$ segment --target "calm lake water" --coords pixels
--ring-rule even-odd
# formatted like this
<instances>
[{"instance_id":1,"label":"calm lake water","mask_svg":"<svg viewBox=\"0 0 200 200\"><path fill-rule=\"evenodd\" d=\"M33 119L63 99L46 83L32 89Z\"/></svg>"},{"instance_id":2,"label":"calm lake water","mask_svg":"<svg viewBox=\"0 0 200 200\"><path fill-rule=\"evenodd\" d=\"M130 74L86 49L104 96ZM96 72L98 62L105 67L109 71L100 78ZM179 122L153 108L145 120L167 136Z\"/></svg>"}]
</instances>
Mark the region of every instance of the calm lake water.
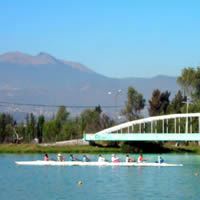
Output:
<instances>
[{"instance_id":1,"label":"calm lake water","mask_svg":"<svg viewBox=\"0 0 200 200\"><path fill-rule=\"evenodd\" d=\"M16 166L14 162L17 160L35 160L42 159L43 155L38 154L34 155L5 154L0 154L0 200L52 200L62 200L66 199L73 200L100 200L104 199L115 200L144 200L156 200L154 199L163 200L167 199L182 200L200 200L200 156L188 154L163 154L163 156L168 163L182 163L184 167L115 167L75 166L71 167L57 166ZM157 156L158 155L147 154L143 155L150 160L148 161L155 161ZM93 160L95 160L97 156L93 155L87 155ZM81 186L76 183L81 180L83 183ZM56 155L52 154L50 158L56 158ZM125 157L125 155L118 155L121 159ZM110 158L112 155L106 155L105 158ZM137 155L131 155L135 157Z\"/></svg>"}]
</instances>

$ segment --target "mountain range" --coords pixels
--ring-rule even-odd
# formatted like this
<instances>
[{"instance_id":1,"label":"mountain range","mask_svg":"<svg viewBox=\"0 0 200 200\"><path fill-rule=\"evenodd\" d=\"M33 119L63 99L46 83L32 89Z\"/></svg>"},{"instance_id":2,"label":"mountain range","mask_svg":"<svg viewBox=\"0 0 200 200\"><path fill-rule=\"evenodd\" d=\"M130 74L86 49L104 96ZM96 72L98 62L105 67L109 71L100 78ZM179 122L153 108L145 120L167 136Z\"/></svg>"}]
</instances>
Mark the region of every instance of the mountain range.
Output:
<instances>
[{"instance_id":1,"label":"mountain range","mask_svg":"<svg viewBox=\"0 0 200 200\"><path fill-rule=\"evenodd\" d=\"M159 88L162 92L166 90L170 91L172 96L177 92L178 86L176 83L176 77L172 77L163 75L159 75L151 78L136 78L133 73L131 78L112 78L99 74L80 63L58 59L47 53L42 52L34 56L19 52L9 52L0 55L0 101L39 104L67 105L71 106L90 105L97 105L112 106L123 105L126 98L128 86L132 86L142 93L147 100L151 97L152 91ZM138 66L132 66L136 68Z\"/></svg>"}]
</instances>

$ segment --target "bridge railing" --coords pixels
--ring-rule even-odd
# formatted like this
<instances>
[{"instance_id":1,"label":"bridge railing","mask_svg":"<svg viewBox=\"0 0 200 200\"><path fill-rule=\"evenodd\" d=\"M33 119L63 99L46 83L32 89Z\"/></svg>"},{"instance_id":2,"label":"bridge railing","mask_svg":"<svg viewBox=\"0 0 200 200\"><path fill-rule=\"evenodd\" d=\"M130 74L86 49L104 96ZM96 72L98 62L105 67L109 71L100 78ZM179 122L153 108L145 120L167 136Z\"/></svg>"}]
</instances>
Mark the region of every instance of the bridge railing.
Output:
<instances>
[{"instance_id":1,"label":"bridge railing","mask_svg":"<svg viewBox=\"0 0 200 200\"><path fill-rule=\"evenodd\" d=\"M105 129L101 131L96 133L96 134L100 134L121 133L171 133L200 133L200 113L188 113L186 114L175 114L152 117L150 117L146 118L132 121L123 123L107 129Z\"/></svg>"},{"instance_id":2,"label":"bridge railing","mask_svg":"<svg viewBox=\"0 0 200 200\"><path fill-rule=\"evenodd\" d=\"M140 141L138 140L147 141L151 140L166 141L200 141L200 113L188 113L186 114L175 114L152 117L146 118L132 121L123 123L103 130L96 133L92 135L90 134L86 134L85 137L86 140L117 140L121 141L127 140L131 140Z\"/></svg>"},{"instance_id":3,"label":"bridge railing","mask_svg":"<svg viewBox=\"0 0 200 200\"><path fill-rule=\"evenodd\" d=\"M125 133L120 134L116 134L112 133L114 134L103 134L99 135L95 134L85 134L84 136L84 140L89 141L177 141L175 142L182 141L200 141L200 134L198 133L189 134L183 133L177 134L167 133L169 134L156 133L158 134L152 133L135 134L133 133L129 134Z\"/></svg>"}]
</instances>

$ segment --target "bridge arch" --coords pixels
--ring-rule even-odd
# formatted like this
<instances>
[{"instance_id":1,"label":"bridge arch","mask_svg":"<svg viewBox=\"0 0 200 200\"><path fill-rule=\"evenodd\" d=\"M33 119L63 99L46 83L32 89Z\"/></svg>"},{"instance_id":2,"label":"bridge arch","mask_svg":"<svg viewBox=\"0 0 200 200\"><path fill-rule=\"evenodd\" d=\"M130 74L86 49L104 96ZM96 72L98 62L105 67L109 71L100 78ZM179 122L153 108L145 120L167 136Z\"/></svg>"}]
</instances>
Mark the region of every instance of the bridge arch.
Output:
<instances>
[{"instance_id":1,"label":"bridge arch","mask_svg":"<svg viewBox=\"0 0 200 200\"><path fill-rule=\"evenodd\" d=\"M92 135L87 133L84 138L86 140L125 140L136 140L136 141L140 140L144 141L148 140L148 141L152 140L167 141L165 140L174 141L184 141L188 140L195 141L200 141L200 113L187 113L183 114L174 114L158 116L144 118L127 122L105 129L98 132ZM195 129L193 128L195 123ZM168 129L170 124L170 130ZM160 125L158 129L158 124Z\"/></svg>"}]
</instances>

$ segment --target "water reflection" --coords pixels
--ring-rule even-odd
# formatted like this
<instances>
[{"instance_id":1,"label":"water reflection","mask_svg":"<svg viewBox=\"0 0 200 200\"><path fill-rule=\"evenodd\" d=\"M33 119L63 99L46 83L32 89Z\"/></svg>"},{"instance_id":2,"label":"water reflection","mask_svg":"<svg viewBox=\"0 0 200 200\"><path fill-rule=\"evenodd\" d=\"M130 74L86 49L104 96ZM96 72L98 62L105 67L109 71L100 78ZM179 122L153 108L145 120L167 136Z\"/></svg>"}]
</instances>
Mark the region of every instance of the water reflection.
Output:
<instances>
[{"instance_id":1,"label":"water reflection","mask_svg":"<svg viewBox=\"0 0 200 200\"><path fill-rule=\"evenodd\" d=\"M165 154L164 156L167 161L171 163L184 163L183 167L107 167L103 166L99 167L91 167L84 166L80 167L76 166L72 167L60 166L16 166L14 162L16 160L36 160L40 159L44 156L38 154L30 155L16 155L2 154L0 157L0 178L1 182L0 187L0 200L11 199L27 199L31 200L36 199L48 200L55 199L71 199L75 200L86 199L88 200L93 199L99 199L119 200L124 199L128 200L137 199L185 199L198 200L200 195L198 187L200 183L200 156L196 155L183 155ZM144 155L152 162L158 155ZM97 156L95 155L89 155L94 161ZM125 155L118 155L121 159L125 157ZM112 156L111 155L104 156L108 159ZM81 180L83 184L76 184ZM56 154L52 154L51 157L56 157Z\"/></svg>"}]
</instances>

